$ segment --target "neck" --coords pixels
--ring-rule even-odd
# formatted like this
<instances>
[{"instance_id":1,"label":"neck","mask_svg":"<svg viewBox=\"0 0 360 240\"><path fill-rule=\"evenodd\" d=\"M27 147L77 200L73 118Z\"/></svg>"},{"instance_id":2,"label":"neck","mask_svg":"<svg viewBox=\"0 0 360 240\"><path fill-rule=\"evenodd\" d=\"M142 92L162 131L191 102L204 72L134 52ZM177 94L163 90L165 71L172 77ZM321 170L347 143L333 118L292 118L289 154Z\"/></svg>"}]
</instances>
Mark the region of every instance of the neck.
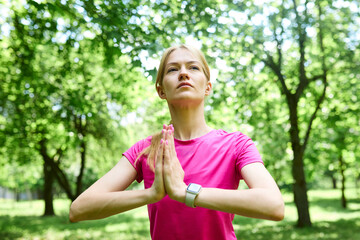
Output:
<instances>
[{"instance_id":1,"label":"neck","mask_svg":"<svg viewBox=\"0 0 360 240\"><path fill-rule=\"evenodd\" d=\"M204 101L202 103L196 106L177 106L169 104L169 110L171 115L172 121L174 128L174 138L181 140L188 140L200 137L206 134L212 130L206 123L204 115Z\"/></svg>"}]
</instances>

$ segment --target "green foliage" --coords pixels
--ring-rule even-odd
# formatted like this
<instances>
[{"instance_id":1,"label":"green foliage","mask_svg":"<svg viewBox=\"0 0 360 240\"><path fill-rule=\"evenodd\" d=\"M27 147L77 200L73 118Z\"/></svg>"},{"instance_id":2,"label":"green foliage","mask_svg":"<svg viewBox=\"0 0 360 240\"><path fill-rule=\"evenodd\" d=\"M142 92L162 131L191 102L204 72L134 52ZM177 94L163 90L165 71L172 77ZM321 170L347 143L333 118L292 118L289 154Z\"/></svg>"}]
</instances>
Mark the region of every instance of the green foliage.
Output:
<instances>
[{"instance_id":1,"label":"green foliage","mask_svg":"<svg viewBox=\"0 0 360 240\"><path fill-rule=\"evenodd\" d=\"M360 62L358 1L215 1L179 1L175 0L157 1L142 0L134 1L9 1L1 4L0 33L0 185L20 189L39 187L42 161L38 142L45 139L49 156L54 157L66 174L73 188L80 170L80 156L84 150L81 144L86 143L86 162L84 174L84 189L105 173L117 162L125 150L137 141L160 130L163 123L169 123L170 119L166 104L158 98L153 85L156 74L156 65L163 50L167 47L194 39L206 55L212 71L213 94L207 98L205 112L206 118L210 126L228 131L242 131L255 141L268 169L282 188L289 188L294 181L290 171L294 153L289 142L289 111L279 77L283 76L290 93L294 94L301 80L299 76L304 72L309 81L303 92L299 92L297 109L299 126L299 137L303 141L314 109L325 84L321 81L323 70L327 72L327 94L313 123L311 135L305 153L306 178L312 186L321 186L328 181L329 176L339 177L338 153L343 153L345 164L345 175L351 180L359 178L359 135L360 131L359 96ZM272 63L280 63L281 72L276 72ZM303 56L300 50L300 38L305 46ZM21 179L17 179L9 173L21 174ZM320 30L323 37L323 48L320 43Z\"/></svg>"},{"instance_id":2,"label":"green foliage","mask_svg":"<svg viewBox=\"0 0 360 240\"><path fill-rule=\"evenodd\" d=\"M55 207L60 216L52 217L39 217L37 213L41 212L42 205L40 201L34 201L30 202L26 201L19 202L1 201L2 208L0 210L0 237L3 239L40 238L63 239L87 239L91 238L112 239L149 239L150 235L149 230L149 222L146 207L140 208L104 219L91 221L86 221L73 224L68 221L68 211L70 202L67 200L55 200ZM360 237L358 229L360 216L360 204L358 195L354 189L349 189L347 193L350 202L349 209L345 210L341 208L339 198L339 190L315 190L309 192L309 197L313 203L310 209L314 218L314 227L305 229L293 228L296 218L296 209L293 203L291 194L283 194L286 204L284 221L280 222L274 222L237 216L236 215L233 222L236 235L239 239L266 239L277 240L298 239L302 240L329 239L338 239L349 240L356 239Z\"/></svg>"},{"instance_id":3,"label":"green foliage","mask_svg":"<svg viewBox=\"0 0 360 240\"><path fill-rule=\"evenodd\" d=\"M59 3L38 4L30 0L28 5L22 7L11 5L7 22L12 27L9 36L3 35L2 48L3 55L1 73L3 80L1 84L1 121L2 135L1 140L4 144L2 150L4 164L10 164L15 161L25 164L34 163L32 159L39 159L40 141L46 140L48 155L56 157L59 164L61 154L57 157L58 151L65 152L61 165L68 173L72 172L69 168L76 158L81 142L101 141L105 143L104 147L110 146L115 137L114 127L119 129L121 119L138 107L142 100L139 95L147 97L146 90L148 86L141 70L133 66L129 57L121 54L112 57L112 62L106 65L106 49L103 45L96 46L96 40L86 35L87 30L77 26L76 19L81 15L69 15L71 11L67 12L59 11ZM114 157L109 154L101 157ZM78 170L74 170L73 174L77 175ZM129 147L129 142L123 144ZM89 167L94 167L90 161Z\"/></svg>"}]
</instances>

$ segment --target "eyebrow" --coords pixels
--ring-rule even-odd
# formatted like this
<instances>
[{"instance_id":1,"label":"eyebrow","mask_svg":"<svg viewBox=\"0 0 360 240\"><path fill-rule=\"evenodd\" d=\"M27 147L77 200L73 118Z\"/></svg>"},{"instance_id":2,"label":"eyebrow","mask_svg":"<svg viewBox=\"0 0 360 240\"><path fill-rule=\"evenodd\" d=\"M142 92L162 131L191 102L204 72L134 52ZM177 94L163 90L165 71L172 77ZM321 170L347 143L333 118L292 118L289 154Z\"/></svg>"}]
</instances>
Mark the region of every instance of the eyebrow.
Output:
<instances>
[{"instance_id":1,"label":"eyebrow","mask_svg":"<svg viewBox=\"0 0 360 240\"><path fill-rule=\"evenodd\" d=\"M198 61L189 61L185 63L188 64L192 64L193 63L200 64L200 62ZM167 66L170 65L179 65L179 63L177 62L171 62L166 64Z\"/></svg>"}]
</instances>

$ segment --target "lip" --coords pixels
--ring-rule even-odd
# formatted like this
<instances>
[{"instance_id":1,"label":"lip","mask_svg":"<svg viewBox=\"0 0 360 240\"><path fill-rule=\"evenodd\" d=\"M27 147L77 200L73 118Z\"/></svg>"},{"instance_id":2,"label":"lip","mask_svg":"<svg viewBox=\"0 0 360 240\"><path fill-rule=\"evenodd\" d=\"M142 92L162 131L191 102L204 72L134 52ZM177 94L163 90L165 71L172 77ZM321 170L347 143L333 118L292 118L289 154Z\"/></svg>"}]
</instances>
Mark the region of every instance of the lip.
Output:
<instances>
[{"instance_id":1,"label":"lip","mask_svg":"<svg viewBox=\"0 0 360 240\"><path fill-rule=\"evenodd\" d=\"M188 82L183 82L179 84L177 88L186 87L194 87Z\"/></svg>"}]
</instances>

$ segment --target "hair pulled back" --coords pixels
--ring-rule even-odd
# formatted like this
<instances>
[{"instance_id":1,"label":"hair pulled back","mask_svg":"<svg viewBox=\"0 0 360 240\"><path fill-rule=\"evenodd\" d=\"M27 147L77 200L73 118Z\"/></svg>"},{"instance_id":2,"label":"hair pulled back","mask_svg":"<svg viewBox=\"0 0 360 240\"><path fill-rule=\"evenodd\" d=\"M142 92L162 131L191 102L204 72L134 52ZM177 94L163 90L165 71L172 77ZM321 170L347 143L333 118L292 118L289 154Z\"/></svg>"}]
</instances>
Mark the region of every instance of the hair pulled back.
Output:
<instances>
[{"instance_id":1,"label":"hair pulled back","mask_svg":"<svg viewBox=\"0 0 360 240\"><path fill-rule=\"evenodd\" d=\"M207 62L203 53L199 49L186 45L182 44L182 45L170 47L171 48L166 49L162 56L158 70L155 84L155 88L162 87L163 83L163 79L165 74L165 67L167 63L169 57L171 53L178 49L185 49L191 52L195 58L199 59L200 66L207 80L210 81L210 70ZM160 145L160 141L162 137L162 131L153 135L151 139L151 145L141 151L136 159L135 164L139 160L142 155L147 156L147 163L150 169L154 172L155 170L155 162L157 151ZM172 122L170 120L170 125Z\"/></svg>"}]
</instances>

